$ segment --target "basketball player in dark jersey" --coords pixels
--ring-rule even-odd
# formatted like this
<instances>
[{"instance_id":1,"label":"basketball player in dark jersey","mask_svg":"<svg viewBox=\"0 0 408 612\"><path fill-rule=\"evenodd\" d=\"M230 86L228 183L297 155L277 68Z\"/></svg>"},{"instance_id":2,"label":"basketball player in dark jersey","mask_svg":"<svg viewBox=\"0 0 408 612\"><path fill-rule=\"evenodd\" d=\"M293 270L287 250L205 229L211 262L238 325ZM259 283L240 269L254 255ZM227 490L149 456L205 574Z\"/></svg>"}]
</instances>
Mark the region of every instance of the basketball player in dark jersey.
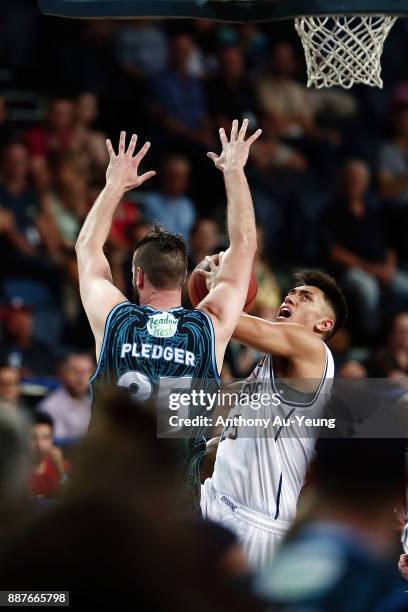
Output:
<instances>
[{"instance_id":1,"label":"basketball player in dark jersey","mask_svg":"<svg viewBox=\"0 0 408 612\"><path fill-rule=\"evenodd\" d=\"M163 379L169 377L217 380L227 344L237 323L245 302L256 245L255 221L252 200L244 170L251 144L260 136L260 129L245 141L248 120L244 120L241 129L235 119L229 140L224 130L220 129L222 154L208 153L216 167L223 172L228 205L227 219L230 244L223 257L215 287L192 312L181 307L181 292L187 271L186 247L182 238L157 228L152 231L136 245L133 260L133 282L139 305L129 302L113 283L110 267L103 250L116 208L125 192L138 187L155 174L152 170L138 176L138 169L151 144L147 143L134 155L138 136L133 135L126 151L125 146L126 133L121 131L118 154L114 152L111 142L106 141L110 159L106 175L106 184L89 213L78 238L76 248L78 262L81 298L95 338L98 365L91 382L95 405L101 392L115 385L129 387L134 396L142 401L154 396ZM200 483L200 464L205 454L205 440L199 435L192 439L185 439L183 446L183 462L191 505L197 507Z\"/></svg>"}]
</instances>

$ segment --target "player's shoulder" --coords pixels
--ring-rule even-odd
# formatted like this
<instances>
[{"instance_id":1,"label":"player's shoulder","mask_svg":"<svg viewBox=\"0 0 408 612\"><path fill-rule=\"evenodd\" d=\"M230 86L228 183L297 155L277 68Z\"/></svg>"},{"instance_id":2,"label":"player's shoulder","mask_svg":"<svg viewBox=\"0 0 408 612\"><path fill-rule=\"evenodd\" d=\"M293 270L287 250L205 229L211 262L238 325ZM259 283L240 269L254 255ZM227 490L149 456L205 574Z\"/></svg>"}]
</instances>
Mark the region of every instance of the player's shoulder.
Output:
<instances>
[{"instance_id":1,"label":"player's shoulder","mask_svg":"<svg viewBox=\"0 0 408 612\"><path fill-rule=\"evenodd\" d=\"M105 324L105 330L116 326L126 321L144 320L149 314L153 314L153 310L148 312L145 307L141 306L126 300L119 303L112 308L107 317Z\"/></svg>"},{"instance_id":2,"label":"player's shoulder","mask_svg":"<svg viewBox=\"0 0 408 612\"><path fill-rule=\"evenodd\" d=\"M199 309L195 308L197 309L185 309L185 314L184 316L191 319L191 320L209 322L212 320L206 311Z\"/></svg>"}]
</instances>

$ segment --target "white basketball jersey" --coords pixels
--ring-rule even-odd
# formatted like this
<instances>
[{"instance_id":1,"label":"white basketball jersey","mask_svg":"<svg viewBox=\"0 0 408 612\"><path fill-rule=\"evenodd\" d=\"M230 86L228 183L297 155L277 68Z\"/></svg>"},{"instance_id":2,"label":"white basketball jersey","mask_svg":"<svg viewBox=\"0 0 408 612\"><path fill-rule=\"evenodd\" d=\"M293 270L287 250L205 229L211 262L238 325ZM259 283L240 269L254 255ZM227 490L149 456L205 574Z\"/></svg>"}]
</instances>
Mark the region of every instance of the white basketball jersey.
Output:
<instances>
[{"instance_id":1,"label":"white basketball jersey","mask_svg":"<svg viewBox=\"0 0 408 612\"><path fill-rule=\"evenodd\" d=\"M307 468L314 451L318 429L315 425L317 419L321 418L332 388L334 373L334 364L331 352L325 344L326 354L326 363L324 373L317 390L312 394L303 394L302 401L293 401L293 397L298 400L302 394L295 391L281 381L275 379L272 355L265 356L245 382L243 388L250 392L269 393L272 402L255 410L251 407L238 404L230 411L229 417L240 415L244 418L253 417L271 421L267 428L258 425L253 429L243 426L226 427L219 443L212 481L216 491L232 499L235 503L273 519L291 522L295 517L298 498L305 479ZM305 425L306 419L314 419L311 428Z\"/></svg>"}]
</instances>

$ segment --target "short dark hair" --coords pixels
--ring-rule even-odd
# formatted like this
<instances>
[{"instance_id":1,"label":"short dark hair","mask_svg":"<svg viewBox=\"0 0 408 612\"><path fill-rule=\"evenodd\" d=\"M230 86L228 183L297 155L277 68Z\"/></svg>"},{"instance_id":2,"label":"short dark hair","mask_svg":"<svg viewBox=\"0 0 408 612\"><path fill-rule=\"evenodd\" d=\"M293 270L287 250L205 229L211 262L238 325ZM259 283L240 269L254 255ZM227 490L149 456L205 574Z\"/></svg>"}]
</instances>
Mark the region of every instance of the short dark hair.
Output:
<instances>
[{"instance_id":1,"label":"short dark hair","mask_svg":"<svg viewBox=\"0 0 408 612\"><path fill-rule=\"evenodd\" d=\"M53 431L54 429L54 422L51 416L46 413L39 411L37 411L33 413L32 418L32 424L35 425L48 425Z\"/></svg>"},{"instance_id":2,"label":"short dark hair","mask_svg":"<svg viewBox=\"0 0 408 612\"><path fill-rule=\"evenodd\" d=\"M335 335L345 322L347 315L347 305L346 300L342 291L333 277L319 270L308 270L299 272L295 274L296 286L307 285L317 287L323 292L326 302L330 305L333 310L335 315L334 327L325 335L325 339L329 339Z\"/></svg>"},{"instance_id":3,"label":"short dark hair","mask_svg":"<svg viewBox=\"0 0 408 612\"><path fill-rule=\"evenodd\" d=\"M134 268L139 267L143 269L150 283L157 289L170 289L181 288L185 279L187 267L187 262L186 245L182 236L168 232L156 224L152 230L136 244L133 260L133 264Z\"/></svg>"}]
</instances>

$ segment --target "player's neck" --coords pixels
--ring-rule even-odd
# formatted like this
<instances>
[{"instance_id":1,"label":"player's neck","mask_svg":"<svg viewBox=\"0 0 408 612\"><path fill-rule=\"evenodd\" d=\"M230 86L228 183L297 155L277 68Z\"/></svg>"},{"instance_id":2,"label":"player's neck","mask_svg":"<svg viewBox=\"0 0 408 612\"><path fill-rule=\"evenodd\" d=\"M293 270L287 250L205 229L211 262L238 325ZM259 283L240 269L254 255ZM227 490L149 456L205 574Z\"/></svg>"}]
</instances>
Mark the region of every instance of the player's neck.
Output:
<instances>
[{"instance_id":1,"label":"player's neck","mask_svg":"<svg viewBox=\"0 0 408 612\"><path fill-rule=\"evenodd\" d=\"M150 306L157 310L166 310L177 307L181 305L181 290L157 290L153 289L140 296L140 306Z\"/></svg>"}]
</instances>

